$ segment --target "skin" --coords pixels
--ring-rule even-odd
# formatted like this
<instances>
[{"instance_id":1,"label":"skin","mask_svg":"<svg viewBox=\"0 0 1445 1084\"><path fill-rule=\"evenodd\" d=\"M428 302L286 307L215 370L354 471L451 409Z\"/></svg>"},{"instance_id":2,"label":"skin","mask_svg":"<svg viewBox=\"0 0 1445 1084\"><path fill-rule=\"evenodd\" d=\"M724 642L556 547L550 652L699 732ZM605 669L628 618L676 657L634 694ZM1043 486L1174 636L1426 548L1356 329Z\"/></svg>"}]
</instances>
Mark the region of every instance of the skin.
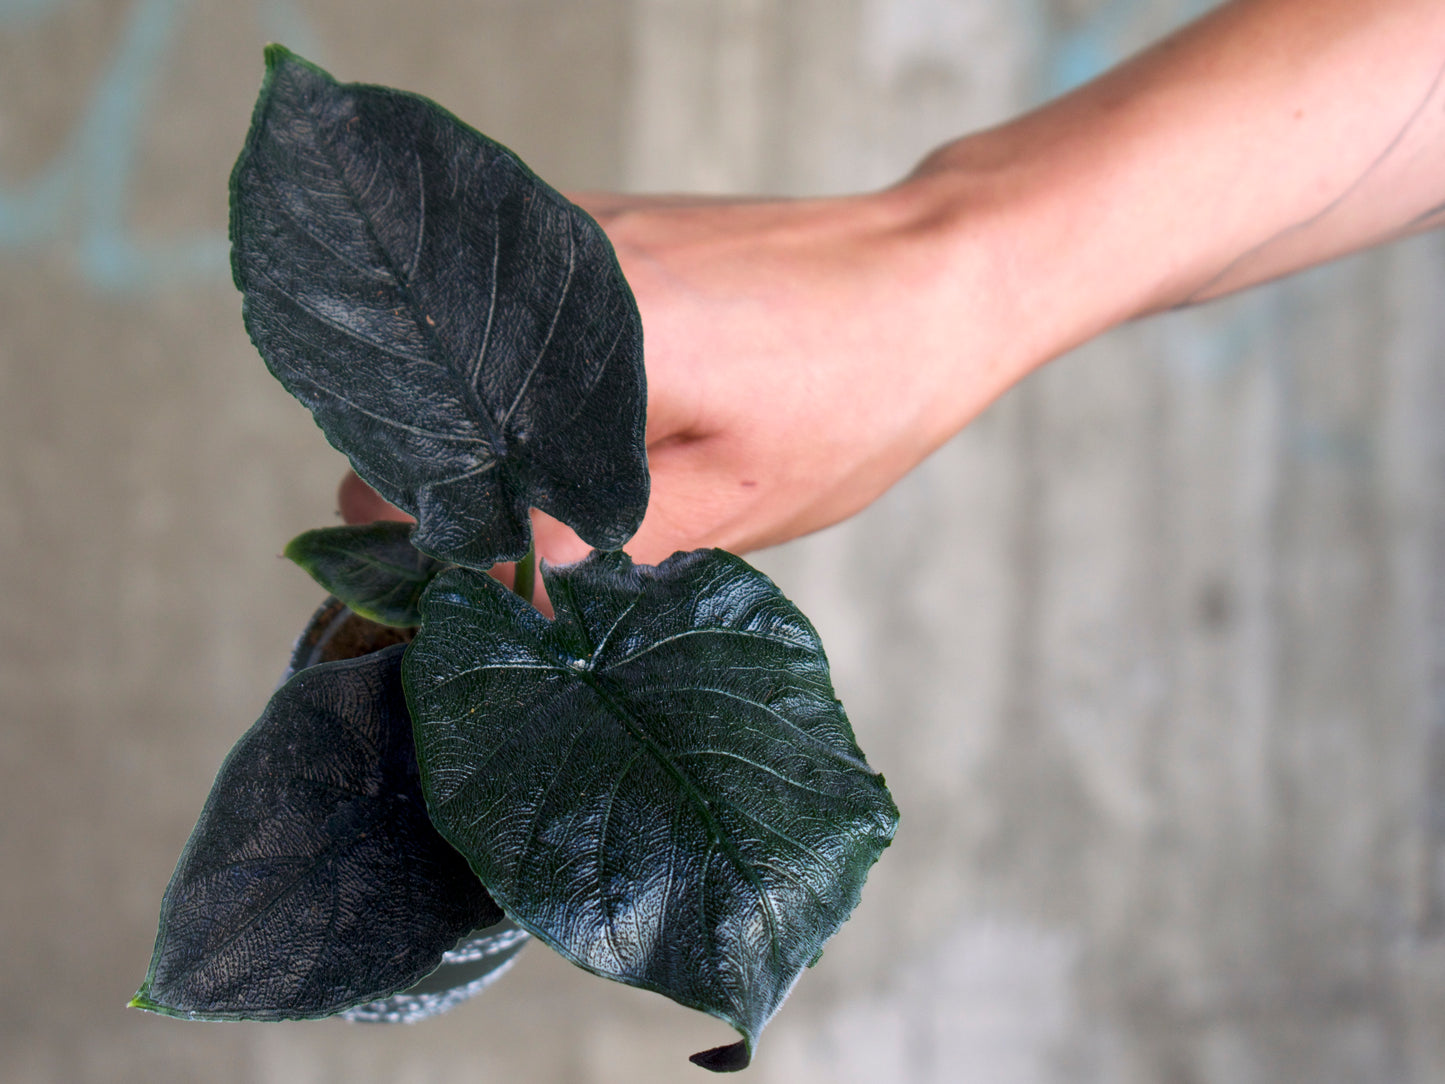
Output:
<instances>
[{"instance_id":1,"label":"skin","mask_svg":"<svg viewBox=\"0 0 1445 1084\"><path fill-rule=\"evenodd\" d=\"M841 198L787 201L585 195L573 197L605 227L639 304L647 342L648 444L653 490L647 517L627 551L651 564L678 550L717 545L741 554L820 529L858 512L1032 370L1118 324L1161 310L1203 301L1445 222L1445 3L1429 0L1235 0L1078 90L994 129L964 137L931 153L913 173L885 191ZM340 508L347 523L405 517L351 475L341 485ZM537 552L552 563L580 559L588 550L566 527L537 514Z\"/></svg>"}]
</instances>

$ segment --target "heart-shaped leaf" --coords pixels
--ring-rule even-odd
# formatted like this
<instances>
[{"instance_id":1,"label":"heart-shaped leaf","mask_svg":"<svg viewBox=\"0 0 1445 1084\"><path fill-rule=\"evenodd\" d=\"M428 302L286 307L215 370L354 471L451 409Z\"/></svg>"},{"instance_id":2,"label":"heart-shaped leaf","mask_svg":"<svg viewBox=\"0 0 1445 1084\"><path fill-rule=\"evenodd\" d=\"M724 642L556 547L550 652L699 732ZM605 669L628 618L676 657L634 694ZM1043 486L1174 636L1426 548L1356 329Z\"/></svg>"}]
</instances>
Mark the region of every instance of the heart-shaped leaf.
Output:
<instances>
[{"instance_id":1,"label":"heart-shaped leaf","mask_svg":"<svg viewBox=\"0 0 1445 1084\"><path fill-rule=\"evenodd\" d=\"M432 971L466 933L504 917L463 860L430 825L422 796L399 672L403 647L399 645L357 659L322 664L299 671L275 694L261 717L228 755L165 893L151 969L131 1005L168 1015L197 1019L302 1019L328 1015L408 988Z\"/></svg>"},{"instance_id":2,"label":"heart-shaped leaf","mask_svg":"<svg viewBox=\"0 0 1445 1084\"><path fill-rule=\"evenodd\" d=\"M414 986L398 994L344 1011L341 1015L347 1019L361 1022L412 1023L446 1012L482 992L505 973L530 938L528 933L509 920L504 921L475 934L444 955L442 965Z\"/></svg>"},{"instance_id":3,"label":"heart-shaped leaf","mask_svg":"<svg viewBox=\"0 0 1445 1084\"><path fill-rule=\"evenodd\" d=\"M323 528L305 532L289 542L283 553L352 610L373 621L390 626L408 627L420 625L419 600L424 588L445 565L414 548L410 540L413 524L383 521L366 525Z\"/></svg>"},{"instance_id":4,"label":"heart-shaped leaf","mask_svg":"<svg viewBox=\"0 0 1445 1084\"><path fill-rule=\"evenodd\" d=\"M532 174L513 154L424 98L382 87L336 83L329 74L274 45L248 139L232 175L233 273L243 294L246 327L274 375L312 411L320 427L368 483L419 520L413 543L440 559L477 568L522 557L530 546L529 506L551 513L598 548L617 549L638 529L647 501L641 323L609 242L593 220Z\"/></svg>"},{"instance_id":5,"label":"heart-shaped leaf","mask_svg":"<svg viewBox=\"0 0 1445 1084\"><path fill-rule=\"evenodd\" d=\"M832 690L823 650L811 626L767 578L726 552L678 554L658 567L634 566L623 553L601 554L546 573L557 620L551 623L488 577L458 568L441 573L423 597L424 625L402 664L428 805L437 828L458 848L511 917L584 968L717 1015L739 1029L744 1042L698 1056L711 1069L745 1066L757 1036L799 975L853 909L868 869L892 837L898 815L881 777L867 766Z\"/></svg>"}]
</instances>

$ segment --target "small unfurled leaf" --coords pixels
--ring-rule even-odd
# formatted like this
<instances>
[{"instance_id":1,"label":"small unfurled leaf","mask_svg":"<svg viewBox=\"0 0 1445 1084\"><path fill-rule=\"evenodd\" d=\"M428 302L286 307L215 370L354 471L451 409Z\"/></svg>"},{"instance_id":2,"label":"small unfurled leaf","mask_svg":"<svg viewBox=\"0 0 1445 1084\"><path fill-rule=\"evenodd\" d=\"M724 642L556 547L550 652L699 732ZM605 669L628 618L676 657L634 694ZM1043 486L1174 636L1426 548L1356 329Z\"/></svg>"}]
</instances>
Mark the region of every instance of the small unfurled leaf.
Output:
<instances>
[{"instance_id":1,"label":"small unfurled leaf","mask_svg":"<svg viewBox=\"0 0 1445 1084\"><path fill-rule=\"evenodd\" d=\"M421 603L425 621L402 666L433 823L464 855L511 917L575 962L600 975L657 991L730 1022L744 1042L697 1056L700 1064L719 1070L746 1066L758 1034L799 975L853 909L868 869L892 837L897 814L881 777L867 766L832 690L823 651L811 626L768 579L728 553L702 551L675 556L657 567L633 566L623 553L595 554L579 564L548 570L545 580L558 617L550 622L489 577L459 568L436 577Z\"/></svg>"},{"instance_id":2,"label":"small unfurled leaf","mask_svg":"<svg viewBox=\"0 0 1445 1084\"><path fill-rule=\"evenodd\" d=\"M414 548L410 540L413 524L387 521L364 525L323 528L302 533L287 544L284 553L325 588L361 616L388 626L407 627L420 625L418 603L423 589L445 565Z\"/></svg>"},{"instance_id":3,"label":"small unfurled leaf","mask_svg":"<svg viewBox=\"0 0 1445 1084\"><path fill-rule=\"evenodd\" d=\"M639 526L649 495L644 433L645 394L640 317L605 234L591 218L532 174L514 155L425 98L377 86L338 83L318 68L273 45L249 136L232 175L232 265L249 333L273 373L313 414L328 438L379 493L420 520L412 542L439 559L476 568L522 557L530 546L529 506L561 519L595 547L618 549Z\"/></svg>"},{"instance_id":4,"label":"small unfurled leaf","mask_svg":"<svg viewBox=\"0 0 1445 1084\"><path fill-rule=\"evenodd\" d=\"M345 1010L341 1015L352 1021L388 1023L413 1023L445 1012L482 992L505 973L530 938L528 933L508 919L477 932L444 955L442 965L414 986L393 996Z\"/></svg>"},{"instance_id":5,"label":"small unfurled leaf","mask_svg":"<svg viewBox=\"0 0 1445 1084\"><path fill-rule=\"evenodd\" d=\"M401 645L362 658L313 666L296 673L273 697L262 716L227 757L164 896L155 950L147 977L131 1005L159 1013L195 1019L298 1019L324 1016L404 990L432 971L465 934L504 917L463 860L430 825L420 789L410 727L399 676Z\"/></svg>"}]
</instances>

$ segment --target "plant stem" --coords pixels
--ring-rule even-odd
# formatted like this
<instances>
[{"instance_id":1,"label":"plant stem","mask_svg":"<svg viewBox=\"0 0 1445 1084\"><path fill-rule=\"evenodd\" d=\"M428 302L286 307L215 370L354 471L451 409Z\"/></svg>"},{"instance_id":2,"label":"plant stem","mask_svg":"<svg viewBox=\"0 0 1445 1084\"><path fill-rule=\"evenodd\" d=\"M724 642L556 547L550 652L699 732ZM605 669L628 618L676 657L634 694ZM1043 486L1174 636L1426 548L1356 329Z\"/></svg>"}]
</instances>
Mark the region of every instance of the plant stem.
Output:
<instances>
[{"instance_id":1,"label":"plant stem","mask_svg":"<svg viewBox=\"0 0 1445 1084\"><path fill-rule=\"evenodd\" d=\"M533 602L534 589L536 572L536 554L534 546L514 567L514 576L513 591L529 603Z\"/></svg>"}]
</instances>

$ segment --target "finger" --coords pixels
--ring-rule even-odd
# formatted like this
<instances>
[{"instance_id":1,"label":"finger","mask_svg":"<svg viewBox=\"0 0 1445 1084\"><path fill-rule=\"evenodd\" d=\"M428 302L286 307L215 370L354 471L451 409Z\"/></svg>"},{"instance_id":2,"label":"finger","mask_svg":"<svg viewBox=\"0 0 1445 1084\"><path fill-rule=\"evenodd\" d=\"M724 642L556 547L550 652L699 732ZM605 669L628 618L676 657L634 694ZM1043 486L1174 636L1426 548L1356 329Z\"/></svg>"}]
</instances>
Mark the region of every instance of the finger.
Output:
<instances>
[{"instance_id":1,"label":"finger","mask_svg":"<svg viewBox=\"0 0 1445 1084\"><path fill-rule=\"evenodd\" d=\"M344 523L351 525L363 524L384 520L411 522L413 518L385 500L353 472L349 471L340 484L337 497L339 510Z\"/></svg>"},{"instance_id":2,"label":"finger","mask_svg":"<svg viewBox=\"0 0 1445 1084\"><path fill-rule=\"evenodd\" d=\"M625 548L636 562L656 564L677 552L716 546L741 554L751 547L743 526L760 493L758 478L740 476L717 440L702 439L674 440L649 450L651 489L648 511L640 528Z\"/></svg>"},{"instance_id":3,"label":"finger","mask_svg":"<svg viewBox=\"0 0 1445 1084\"><path fill-rule=\"evenodd\" d=\"M605 230L607 226L606 217L632 210L651 210L694 207L726 203L750 202L752 198L680 193L668 193L640 195L588 190L563 192L564 197L597 219Z\"/></svg>"},{"instance_id":4,"label":"finger","mask_svg":"<svg viewBox=\"0 0 1445 1084\"><path fill-rule=\"evenodd\" d=\"M544 513L534 509L531 513L534 544L538 558L554 565L573 563L586 557L592 548L563 523Z\"/></svg>"},{"instance_id":5,"label":"finger","mask_svg":"<svg viewBox=\"0 0 1445 1084\"><path fill-rule=\"evenodd\" d=\"M554 611L546 591L544 579L539 575L534 578L533 593L529 601L546 617L550 619L554 617ZM487 573L496 579L510 590L515 585L516 565L512 562L500 562L487 569Z\"/></svg>"},{"instance_id":6,"label":"finger","mask_svg":"<svg viewBox=\"0 0 1445 1084\"><path fill-rule=\"evenodd\" d=\"M602 191L564 192L564 197L598 220L605 230L606 226L605 218L626 210L637 204L637 197Z\"/></svg>"}]
</instances>

